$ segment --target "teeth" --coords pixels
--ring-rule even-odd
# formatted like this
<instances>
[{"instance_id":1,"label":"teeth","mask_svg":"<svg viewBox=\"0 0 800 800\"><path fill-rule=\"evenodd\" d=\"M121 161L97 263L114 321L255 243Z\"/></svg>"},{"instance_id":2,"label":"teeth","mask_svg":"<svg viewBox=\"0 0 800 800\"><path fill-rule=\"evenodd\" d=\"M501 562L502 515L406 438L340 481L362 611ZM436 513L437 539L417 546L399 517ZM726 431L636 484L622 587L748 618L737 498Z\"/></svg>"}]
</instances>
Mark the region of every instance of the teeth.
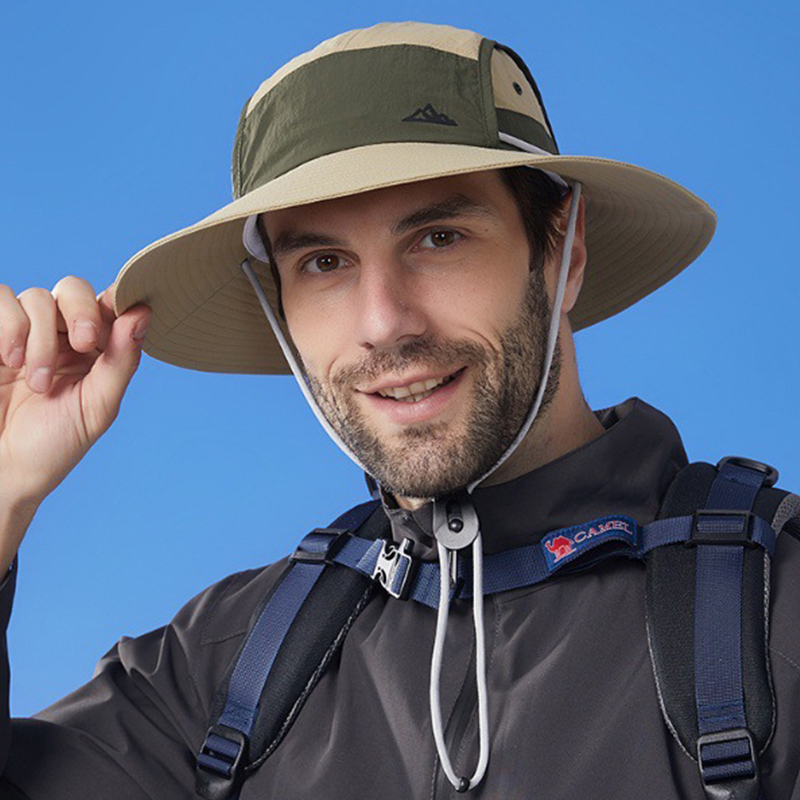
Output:
<instances>
[{"instance_id":1,"label":"teeth","mask_svg":"<svg viewBox=\"0 0 800 800\"><path fill-rule=\"evenodd\" d=\"M419 394L413 394L407 397L399 399L402 402L417 402L433 394L433 390L428 390L430 391L425 391Z\"/></svg>"},{"instance_id":2,"label":"teeth","mask_svg":"<svg viewBox=\"0 0 800 800\"><path fill-rule=\"evenodd\" d=\"M441 379L428 379L424 381L415 382L407 386L397 387L388 387L377 392L382 396L388 397L405 402L417 402L431 395L436 388L445 383L450 381L453 376L447 376Z\"/></svg>"}]
</instances>

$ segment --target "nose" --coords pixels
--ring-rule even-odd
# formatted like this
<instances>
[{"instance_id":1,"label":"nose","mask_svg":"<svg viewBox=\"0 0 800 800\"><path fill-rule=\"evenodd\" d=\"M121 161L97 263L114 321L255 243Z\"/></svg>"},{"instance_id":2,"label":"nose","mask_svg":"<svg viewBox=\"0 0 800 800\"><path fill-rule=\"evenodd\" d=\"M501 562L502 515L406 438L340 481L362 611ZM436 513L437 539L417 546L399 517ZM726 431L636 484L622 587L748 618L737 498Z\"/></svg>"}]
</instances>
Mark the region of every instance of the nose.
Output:
<instances>
[{"instance_id":1,"label":"nose","mask_svg":"<svg viewBox=\"0 0 800 800\"><path fill-rule=\"evenodd\" d=\"M357 333L359 345L368 350L393 347L405 339L419 337L427 331L427 324L422 301L412 276L399 264L383 261L362 264L358 282L356 311L357 315Z\"/></svg>"}]
</instances>

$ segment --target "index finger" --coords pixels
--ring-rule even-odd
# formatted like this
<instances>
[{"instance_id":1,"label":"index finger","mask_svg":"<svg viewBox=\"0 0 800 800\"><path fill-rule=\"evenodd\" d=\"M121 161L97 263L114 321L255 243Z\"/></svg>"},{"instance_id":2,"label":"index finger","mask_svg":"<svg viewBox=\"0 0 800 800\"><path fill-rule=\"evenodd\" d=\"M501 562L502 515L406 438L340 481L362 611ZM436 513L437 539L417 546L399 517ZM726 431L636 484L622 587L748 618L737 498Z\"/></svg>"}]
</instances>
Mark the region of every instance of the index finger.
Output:
<instances>
[{"instance_id":1,"label":"index finger","mask_svg":"<svg viewBox=\"0 0 800 800\"><path fill-rule=\"evenodd\" d=\"M101 336L103 323L93 287L84 279L71 275L60 280L51 291L64 322L70 345L75 351L83 353L88 352L95 348Z\"/></svg>"}]
</instances>

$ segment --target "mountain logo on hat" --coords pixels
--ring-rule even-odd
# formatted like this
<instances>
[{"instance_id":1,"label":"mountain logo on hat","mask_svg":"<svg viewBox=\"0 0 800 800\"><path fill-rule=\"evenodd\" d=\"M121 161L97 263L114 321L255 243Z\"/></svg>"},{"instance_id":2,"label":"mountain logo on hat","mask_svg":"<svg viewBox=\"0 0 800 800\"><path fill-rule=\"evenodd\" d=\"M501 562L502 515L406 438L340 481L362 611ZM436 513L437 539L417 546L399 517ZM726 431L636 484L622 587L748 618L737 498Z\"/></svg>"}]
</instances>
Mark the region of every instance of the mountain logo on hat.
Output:
<instances>
[{"instance_id":1,"label":"mountain logo on hat","mask_svg":"<svg viewBox=\"0 0 800 800\"><path fill-rule=\"evenodd\" d=\"M401 121L408 122L422 122L446 125L453 126L457 126L457 123L446 115L439 112L429 103L423 108L419 108L412 114Z\"/></svg>"}]
</instances>

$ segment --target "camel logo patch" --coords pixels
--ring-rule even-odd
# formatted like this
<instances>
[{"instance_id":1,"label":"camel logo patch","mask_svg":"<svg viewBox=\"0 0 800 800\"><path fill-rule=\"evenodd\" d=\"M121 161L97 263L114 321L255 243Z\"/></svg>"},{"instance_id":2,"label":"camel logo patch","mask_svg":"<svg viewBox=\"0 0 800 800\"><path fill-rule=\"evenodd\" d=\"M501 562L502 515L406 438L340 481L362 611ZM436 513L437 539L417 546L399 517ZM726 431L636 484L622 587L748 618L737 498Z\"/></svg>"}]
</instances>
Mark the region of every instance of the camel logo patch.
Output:
<instances>
[{"instance_id":1,"label":"camel logo patch","mask_svg":"<svg viewBox=\"0 0 800 800\"><path fill-rule=\"evenodd\" d=\"M606 541L615 540L626 542L632 546L636 547L637 527L633 520L623 517L607 517L585 525L553 532L542 539L541 544L548 569L552 571L563 563L570 561L592 548Z\"/></svg>"}]
</instances>

